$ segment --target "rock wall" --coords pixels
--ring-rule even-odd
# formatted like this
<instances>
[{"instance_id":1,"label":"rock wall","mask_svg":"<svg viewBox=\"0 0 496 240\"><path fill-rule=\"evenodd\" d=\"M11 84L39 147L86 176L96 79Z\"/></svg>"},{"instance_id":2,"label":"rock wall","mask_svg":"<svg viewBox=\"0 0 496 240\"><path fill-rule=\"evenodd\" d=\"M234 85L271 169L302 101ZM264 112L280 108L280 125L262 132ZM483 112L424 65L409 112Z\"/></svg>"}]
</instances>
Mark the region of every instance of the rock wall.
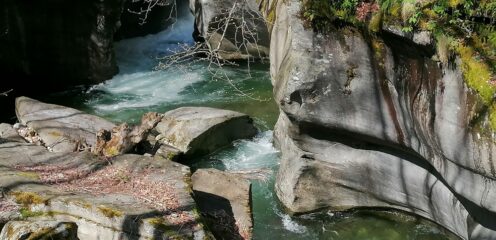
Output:
<instances>
[{"instance_id":1,"label":"rock wall","mask_svg":"<svg viewBox=\"0 0 496 240\"><path fill-rule=\"evenodd\" d=\"M113 36L118 27L124 0L109 0L71 1L61 0L39 1L23 1L5 0L0 3L0 70L6 83L16 87L24 87L18 81L29 76L31 87L58 88L71 85L97 83L110 78L118 72L113 51Z\"/></svg>"},{"instance_id":2,"label":"rock wall","mask_svg":"<svg viewBox=\"0 0 496 240\"><path fill-rule=\"evenodd\" d=\"M161 0L156 2L154 1L149 2L144 0L132 1L134 0L126 0L121 18L121 27L115 34L115 39L117 40L134 37L143 36L150 34L154 34L166 29L176 22L177 19L189 14L188 1L173 1ZM150 7L150 11L142 11L149 8Z\"/></svg>"},{"instance_id":3,"label":"rock wall","mask_svg":"<svg viewBox=\"0 0 496 240\"><path fill-rule=\"evenodd\" d=\"M261 14L260 14L256 0L221 0L217 1L211 0L204 1L196 0L190 0L189 6L195 17L195 23L194 36L197 41L204 41L211 52L213 52L220 58L228 60L239 60L251 58L266 58L269 52L269 37L266 24Z\"/></svg>"},{"instance_id":4,"label":"rock wall","mask_svg":"<svg viewBox=\"0 0 496 240\"><path fill-rule=\"evenodd\" d=\"M408 211L433 220L464 239L496 239L496 164L493 158L496 148L486 111L479 96L465 85L457 59L449 68L433 60L435 49L427 33L418 33L408 36L385 26L380 33L372 35L351 26L338 27L326 33L315 33L301 18L301 6L298 0L282 1L262 1L262 12L271 24L271 44L270 49L271 71L275 97L281 112L275 131L276 144L282 149L282 158L275 189L283 204L292 212L301 213L326 208L341 210L357 207L385 207Z\"/></svg>"}]
</instances>

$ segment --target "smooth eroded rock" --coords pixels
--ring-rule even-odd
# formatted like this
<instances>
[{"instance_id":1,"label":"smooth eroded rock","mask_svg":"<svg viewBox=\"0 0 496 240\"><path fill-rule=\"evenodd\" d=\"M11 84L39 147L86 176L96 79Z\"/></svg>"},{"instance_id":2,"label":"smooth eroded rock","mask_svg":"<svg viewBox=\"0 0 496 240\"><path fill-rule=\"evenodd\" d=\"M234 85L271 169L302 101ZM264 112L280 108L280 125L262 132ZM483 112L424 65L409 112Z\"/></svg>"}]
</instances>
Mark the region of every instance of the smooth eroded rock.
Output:
<instances>
[{"instance_id":1,"label":"smooth eroded rock","mask_svg":"<svg viewBox=\"0 0 496 240\"><path fill-rule=\"evenodd\" d=\"M252 120L248 115L232 111L205 107L182 107L165 113L161 121L157 125L155 129L160 133L159 137L160 141L175 148L180 150L186 157L192 157L210 153L220 148L229 145L233 140L253 137L257 132Z\"/></svg>"},{"instance_id":2,"label":"smooth eroded rock","mask_svg":"<svg viewBox=\"0 0 496 240\"><path fill-rule=\"evenodd\" d=\"M113 123L96 116L85 113L75 109L53 104L44 103L27 97L20 97L16 99L16 114L20 122L35 130L43 141L46 147L50 148L55 152L71 152L76 150L78 146L87 144L94 147L96 141L96 134L99 130L104 129L110 130L115 126Z\"/></svg>"},{"instance_id":3,"label":"smooth eroded rock","mask_svg":"<svg viewBox=\"0 0 496 240\"><path fill-rule=\"evenodd\" d=\"M286 1L270 0L262 5L267 19L272 15L271 50L271 73L276 101L279 105L281 113L275 128L275 141L283 153L276 183L276 192L281 201L290 211L299 213L328 208L341 210L357 207L386 207L404 210L430 219L465 239L496 239L496 225L492 219L496 218L496 166L496 143L488 114L481 99L476 92L468 88L463 78L460 61L455 59L449 67L433 60L436 52L428 33L419 33L409 38L388 28L373 36L351 26L337 26L329 32L316 32L300 18L302 6L298 0Z\"/></svg>"},{"instance_id":4,"label":"smooth eroded rock","mask_svg":"<svg viewBox=\"0 0 496 240\"><path fill-rule=\"evenodd\" d=\"M215 236L221 239L251 239L253 225L251 195L251 183L247 180L237 175L214 169L198 169L192 176L192 180L194 196L202 214L206 219Z\"/></svg>"},{"instance_id":5,"label":"smooth eroded rock","mask_svg":"<svg viewBox=\"0 0 496 240\"><path fill-rule=\"evenodd\" d=\"M5 240L35 239L66 240L79 240L77 233L77 225L73 222L49 221L11 221L6 224L0 234L0 239Z\"/></svg>"}]
</instances>

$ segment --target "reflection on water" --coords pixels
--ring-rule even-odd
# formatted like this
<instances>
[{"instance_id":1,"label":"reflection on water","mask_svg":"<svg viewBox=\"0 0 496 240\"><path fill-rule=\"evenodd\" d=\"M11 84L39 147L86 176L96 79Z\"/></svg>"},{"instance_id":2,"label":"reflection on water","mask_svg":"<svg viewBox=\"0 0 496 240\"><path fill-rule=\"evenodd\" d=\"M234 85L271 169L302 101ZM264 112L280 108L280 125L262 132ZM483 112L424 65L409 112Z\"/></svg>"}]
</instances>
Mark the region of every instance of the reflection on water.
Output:
<instances>
[{"instance_id":1,"label":"reflection on water","mask_svg":"<svg viewBox=\"0 0 496 240\"><path fill-rule=\"evenodd\" d=\"M278 167L279 154L272 144L272 129L277 118L278 110L272 99L272 90L267 65L252 66L249 73L244 66L237 68L227 68L223 70L238 88L266 101L258 101L240 94L224 81L213 78L205 63L197 63L179 68L157 71L152 70L157 62L155 56L167 54L168 50L176 48L180 44L191 44L192 18L178 21L172 30L165 31L155 35L125 40L116 44L116 52L120 69L120 73L111 80L87 89L78 88L51 96L47 101L68 105L107 118L116 122L137 122L143 113L150 111L164 112L182 106L209 106L234 110L246 113L255 118L255 122L262 132L253 139L236 141L233 145L214 154L196 160L193 168L212 167L224 170L268 169L272 171L266 181L253 181L252 191L255 239L420 239L448 239L437 227L427 222L395 213L363 211L339 214L325 213L293 217L284 212L275 195L274 189L275 173Z\"/></svg>"}]
</instances>

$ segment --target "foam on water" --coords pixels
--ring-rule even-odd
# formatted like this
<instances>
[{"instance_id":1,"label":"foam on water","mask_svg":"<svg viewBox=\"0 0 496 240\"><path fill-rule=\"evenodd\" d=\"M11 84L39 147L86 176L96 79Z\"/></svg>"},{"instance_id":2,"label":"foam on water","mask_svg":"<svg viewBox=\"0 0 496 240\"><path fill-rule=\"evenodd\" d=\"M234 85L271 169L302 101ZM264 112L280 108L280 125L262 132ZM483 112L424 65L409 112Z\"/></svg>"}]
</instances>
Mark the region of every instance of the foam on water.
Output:
<instances>
[{"instance_id":1,"label":"foam on water","mask_svg":"<svg viewBox=\"0 0 496 240\"><path fill-rule=\"evenodd\" d=\"M278 151L272 146L272 139L273 131L266 131L260 133L252 139L248 140L239 140L234 143L234 148L220 152L214 156L219 160L220 160L227 170L243 170L252 169L271 168L277 164L277 161L271 160L277 158Z\"/></svg>"},{"instance_id":2,"label":"foam on water","mask_svg":"<svg viewBox=\"0 0 496 240\"><path fill-rule=\"evenodd\" d=\"M177 49L180 44L192 44L193 42L191 35L193 24L193 18L189 14L188 17L180 19L168 30L152 35L123 40L115 44L115 48L116 56L119 68L119 74L102 84L95 86L89 90L89 94L100 92L103 93L104 97L89 99L88 104L97 112L107 112L125 109L149 107L158 105L164 103L182 101L181 93L187 86L204 80L203 76L197 71L181 71L178 69L173 69L165 71L153 71L158 62L157 57L166 55Z\"/></svg>"},{"instance_id":3,"label":"foam on water","mask_svg":"<svg viewBox=\"0 0 496 240\"><path fill-rule=\"evenodd\" d=\"M293 220L292 220L290 216L286 214L282 214L280 215L282 218L282 222L285 229L292 232L302 234L306 232L307 230L305 226L299 224Z\"/></svg>"}]
</instances>

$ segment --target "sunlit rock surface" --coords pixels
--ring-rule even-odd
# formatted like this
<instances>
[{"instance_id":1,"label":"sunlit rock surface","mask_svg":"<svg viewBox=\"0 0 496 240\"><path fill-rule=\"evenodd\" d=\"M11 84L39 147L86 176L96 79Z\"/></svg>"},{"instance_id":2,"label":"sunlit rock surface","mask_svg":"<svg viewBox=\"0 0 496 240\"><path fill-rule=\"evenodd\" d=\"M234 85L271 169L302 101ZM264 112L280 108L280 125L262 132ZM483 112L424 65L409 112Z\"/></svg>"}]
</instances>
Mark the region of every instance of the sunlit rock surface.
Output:
<instances>
[{"instance_id":1,"label":"sunlit rock surface","mask_svg":"<svg viewBox=\"0 0 496 240\"><path fill-rule=\"evenodd\" d=\"M190 157L204 155L231 144L231 142L237 139L251 138L257 133L257 129L253 124L253 120L248 115L233 111L206 107L181 107L165 113L162 119L155 128L159 134L157 138L160 142L171 146L182 152L186 157Z\"/></svg>"},{"instance_id":2,"label":"sunlit rock surface","mask_svg":"<svg viewBox=\"0 0 496 240\"><path fill-rule=\"evenodd\" d=\"M496 150L487 115L477 94L466 87L457 62L453 68L441 68L439 64L431 59L435 51L424 36L422 41L403 37L390 31L384 31L376 37L366 36L353 27L337 28L326 34L316 33L305 27L300 17L300 3L296 1L269 1L263 10L266 16L274 16L271 37L271 72L276 100L282 111L275 129L276 142L282 152L281 166L277 178L276 191L283 204L294 212L306 212L328 207L339 210L362 206L395 208L418 214L436 222L465 239L496 239L496 221L496 164L492 157Z\"/></svg>"},{"instance_id":3,"label":"sunlit rock surface","mask_svg":"<svg viewBox=\"0 0 496 240\"><path fill-rule=\"evenodd\" d=\"M225 172L215 169L198 169L192 176L192 185L195 199L202 215L207 221L210 228L215 236L220 239L252 239L253 224L251 194L251 183L247 180L238 175Z\"/></svg>"},{"instance_id":4,"label":"sunlit rock surface","mask_svg":"<svg viewBox=\"0 0 496 240\"><path fill-rule=\"evenodd\" d=\"M38 221L34 222L30 221L14 221L7 223L0 234L0 239L8 240L29 239L39 239L62 240L79 240L77 236L77 225L72 222L46 221Z\"/></svg>"},{"instance_id":5,"label":"sunlit rock surface","mask_svg":"<svg viewBox=\"0 0 496 240\"><path fill-rule=\"evenodd\" d=\"M97 158L89 153L50 153L43 147L25 143L8 142L0 145L0 191L2 195L0 199L1 213L10 212L8 216L0 216L0 226L7 221L17 220L34 221L53 221L74 222L77 226L77 235L79 239L157 239L184 238L205 239L206 235L199 220L194 202L190 194L191 188L189 184L190 169L186 166L159 158L154 158L135 155L123 155L107 160Z\"/></svg>"},{"instance_id":6,"label":"sunlit rock surface","mask_svg":"<svg viewBox=\"0 0 496 240\"><path fill-rule=\"evenodd\" d=\"M16 99L16 113L20 123L28 126L36 131L46 146L55 152L73 152L82 144L88 144L93 147L96 142L96 133L102 129L110 130L115 126L113 123L96 116L84 113L75 109L53 104L49 104L25 97L20 97Z\"/></svg>"}]
</instances>

